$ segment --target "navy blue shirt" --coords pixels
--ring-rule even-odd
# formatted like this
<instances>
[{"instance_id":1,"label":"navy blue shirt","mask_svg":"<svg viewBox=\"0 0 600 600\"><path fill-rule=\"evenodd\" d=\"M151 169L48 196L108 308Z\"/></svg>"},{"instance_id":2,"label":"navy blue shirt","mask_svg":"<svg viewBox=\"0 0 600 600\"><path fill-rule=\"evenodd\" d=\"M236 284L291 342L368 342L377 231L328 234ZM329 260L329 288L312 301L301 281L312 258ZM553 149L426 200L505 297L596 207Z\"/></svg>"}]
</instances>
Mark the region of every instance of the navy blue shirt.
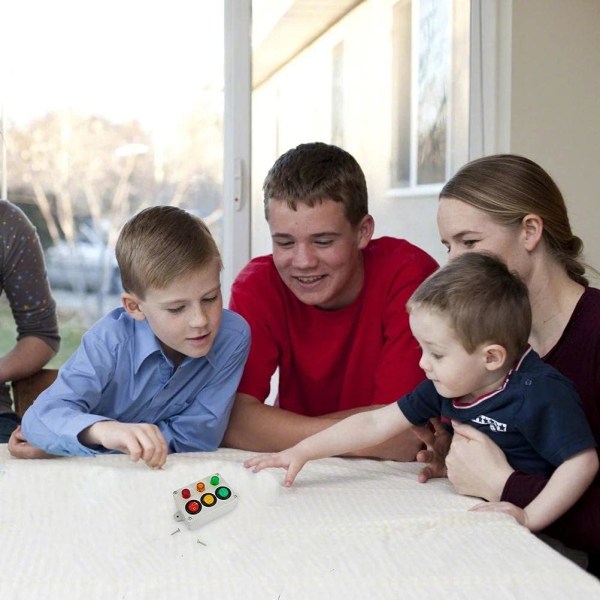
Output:
<instances>
[{"instance_id":1,"label":"navy blue shirt","mask_svg":"<svg viewBox=\"0 0 600 600\"><path fill-rule=\"evenodd\" d=\"M577 453L596 446L595 440L583 411L581 402L573 384L551 366L543 362L531 347L523 356L516 367L509 373L502 387L469 403L456 399L449 399L439 395L431 381L426 380L413 391L399 400L398 404L405 417L415 425L423 426L432 418L441 416L443 421L453 420L471 425L489 436L502 449L513 468L530 474L550 475L561 463Z\"/></svg>"}]
</instances>

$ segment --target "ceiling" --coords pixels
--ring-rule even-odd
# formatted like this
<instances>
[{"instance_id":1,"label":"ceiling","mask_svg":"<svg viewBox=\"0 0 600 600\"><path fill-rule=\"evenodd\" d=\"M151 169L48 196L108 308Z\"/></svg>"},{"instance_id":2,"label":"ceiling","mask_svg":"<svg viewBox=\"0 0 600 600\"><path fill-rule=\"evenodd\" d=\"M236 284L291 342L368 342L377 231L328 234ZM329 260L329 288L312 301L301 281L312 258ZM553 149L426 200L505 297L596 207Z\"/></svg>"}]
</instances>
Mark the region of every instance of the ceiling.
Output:
<instances>
[{"instance_id":1,"label":"ceiling","mask_svg":"<svg viewBox=\"0 0 600 600\"><path fill-rule=\"evenodd\" d=\"M265 81L364 0L296 0L288 3L287 8L268 31L253 51L253 87L257 87ZM254 9L253 18L262 18L266 15ZM256 8L268 9L266 1Z\"/></svg>"}]
</instances>

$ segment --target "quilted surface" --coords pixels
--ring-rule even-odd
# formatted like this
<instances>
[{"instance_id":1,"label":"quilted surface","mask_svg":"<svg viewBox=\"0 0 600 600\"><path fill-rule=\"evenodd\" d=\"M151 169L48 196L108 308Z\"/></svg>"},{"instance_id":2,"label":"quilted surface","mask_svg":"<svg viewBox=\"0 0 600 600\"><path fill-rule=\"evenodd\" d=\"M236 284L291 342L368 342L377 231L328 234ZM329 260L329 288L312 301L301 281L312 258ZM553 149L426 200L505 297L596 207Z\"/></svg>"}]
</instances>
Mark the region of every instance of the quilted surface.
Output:
<instances>
[{"instance_id":1,"label":"quilted surface","mask_svg":"<svg viewBox=\"0 0 600 600\"><path fill-rule=\"evenodd\" d=\"M197 598L287 600L296 599L499 598L600 598L600 583L505 516L466 512L477 500L456 495L447 479L421 484L416 481L419 465L355 459L326 459L308 464L291 489L282 488L283 470L268 470L256 475L244 469L241 462L251 453L223 449L217 452L171 455L164 470L153 471L123 455L31 461L11 459L4 445L0 445L0 598L192 599ZM221 473L241 499L234 510L192 532L174 519L173 490L215 472Z\"/></svg>"}]
</instances>

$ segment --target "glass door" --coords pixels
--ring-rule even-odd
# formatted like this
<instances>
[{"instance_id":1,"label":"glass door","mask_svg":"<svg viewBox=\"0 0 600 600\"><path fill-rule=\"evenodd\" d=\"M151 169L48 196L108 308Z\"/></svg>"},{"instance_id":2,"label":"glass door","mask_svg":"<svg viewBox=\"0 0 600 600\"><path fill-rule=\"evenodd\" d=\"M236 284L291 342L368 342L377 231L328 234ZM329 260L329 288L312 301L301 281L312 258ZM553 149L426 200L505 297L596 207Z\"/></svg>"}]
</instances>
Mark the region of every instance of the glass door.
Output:
<instances>
[{"instance_id":1,"label":"glass door","mask_svg":"<svg viewBox=\"0 0 600 600\"><path fill-rule=\"evenodd\" d=\"M132 215L146 206L164 204L180 206L204 218L231 263L233 253L227 244L224 217L224 185L225 26L231 32L239 15L232 7L245 5L231 0L174 0L162 2L103 0L99 2L23 0L2 5L3 32L0 101L2 108L2 195L22 208L36 226L44 247L49 277L58 306L64 344L59 362L71 353L81 332L106 311L119 303L120 281L113 248L121 226ZM226 3L230 8L226 25Z\"/></svg>"}]
</instances>

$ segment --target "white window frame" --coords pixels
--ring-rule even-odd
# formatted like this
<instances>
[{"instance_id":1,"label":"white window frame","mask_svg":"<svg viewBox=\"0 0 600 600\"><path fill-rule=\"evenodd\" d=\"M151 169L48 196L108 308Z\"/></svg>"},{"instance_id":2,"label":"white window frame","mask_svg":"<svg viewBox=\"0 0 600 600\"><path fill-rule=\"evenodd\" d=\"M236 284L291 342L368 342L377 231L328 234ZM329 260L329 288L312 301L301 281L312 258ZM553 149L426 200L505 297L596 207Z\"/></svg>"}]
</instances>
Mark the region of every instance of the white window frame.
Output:
<instances>
[{"instance_id":1,"label":"white window frame","mask_svg":"<svg viewBox=\"0 0 600 600\"><path fill-rule=\"evenodd\" d=\"M224 162L223 185L223 256L224 270L222 278L222 285L224 304L228 304L231 285L239 272L250 259L250 228L251 118L252 70L251 65L251 0L225 0L224 9L225 78L224 93Z\"/></svg>"},{"instance_id":2,"label":"white window frame","mask_svg":"<svg viewBox=\"0 0 600 600\"><path fill-rule=\"evenodd\" d=\"M470 160L487 155L510 151L510 120L512 45L512 3L501 0L471 0L470 68L469 153Z\"/></svg>"}]
</instances>

